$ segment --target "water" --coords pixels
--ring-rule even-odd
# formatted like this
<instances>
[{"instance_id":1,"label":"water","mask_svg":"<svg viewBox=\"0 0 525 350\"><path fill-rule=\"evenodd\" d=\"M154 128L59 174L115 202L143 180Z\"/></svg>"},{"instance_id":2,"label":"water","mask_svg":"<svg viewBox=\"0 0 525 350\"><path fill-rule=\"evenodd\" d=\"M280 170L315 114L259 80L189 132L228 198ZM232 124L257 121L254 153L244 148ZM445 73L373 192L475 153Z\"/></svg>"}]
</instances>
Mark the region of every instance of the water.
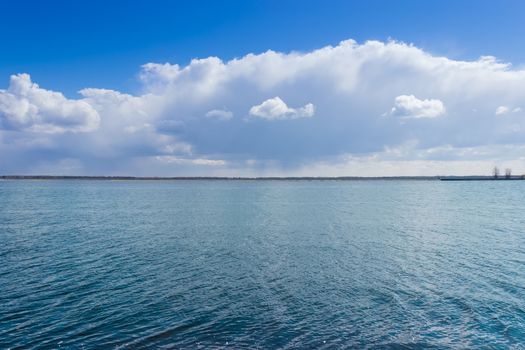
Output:
<instances>
[{"instance_id":1,"label":"water","mask_svg":"<svg viewBox=\"0 0 525 350\"><path fill-rule=\"evenodd\" d=\"M409 181L44 181L2 181L0 185L0 348L227 348L452 348L525 348L525 181L469 182Z\"/></svg>"}]
</instances>

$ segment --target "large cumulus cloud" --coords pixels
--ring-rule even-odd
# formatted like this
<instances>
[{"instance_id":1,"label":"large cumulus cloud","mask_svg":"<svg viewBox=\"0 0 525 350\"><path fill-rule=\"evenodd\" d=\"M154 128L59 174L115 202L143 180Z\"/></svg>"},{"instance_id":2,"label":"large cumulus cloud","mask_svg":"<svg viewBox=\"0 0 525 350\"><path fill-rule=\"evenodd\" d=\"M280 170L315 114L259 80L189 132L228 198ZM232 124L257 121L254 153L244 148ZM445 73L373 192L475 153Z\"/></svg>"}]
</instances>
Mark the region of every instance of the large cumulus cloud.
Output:
<instances>
[{"instance_id":1,"label":"large cumulus cloud","mask_svg":"<svg viewBox=\"0 0 525 350\"><path fill-rule=\"evenodd\" d=\"M83 89L79 100L68 100L62 94L41 89L25 75L18 75L7 90L0 91L0 113L3 129L0 133L0 146L5 150L0 158L3 168L11 172L60 171L60 163L77 164L73 171L146 175L219 175L288 174L331 175L343 171L348 175L364 173L359 169L375 169L377 175L440 170L456 173L490 171L491 164L510 161L516 170L525 172L525 166L519 152L508 152L525 145L525 115L521 108L525 103L525 71L487 56L474 61L460 61L429 54L419 48L404 43L371 41L360 44L348 39L338 45L305 52L251 54L225 62L216 57L193 60L185 66L167 63L146 63L140 71L141 91L133 94L99 88ZM23 167L16 161L21 155L34 160L31 166Z\"/></svg>"},{"instance_id":2,"label":"large cumulus cloud","mask_svg":"<svg viewBox=\"0 0 525 350\"><path fill-rule=\"evenodd\" d=\"M0 120L2 127L10 129L48 133L57 133L69 131L74 132L89 132L97 129L100 121L99 115L90 104L82 100L68 100L60 93L40 88L37 84L33 83L28 74L20 74L11 76L8 90L0 90Z\"/></svg>"}]
</instances>

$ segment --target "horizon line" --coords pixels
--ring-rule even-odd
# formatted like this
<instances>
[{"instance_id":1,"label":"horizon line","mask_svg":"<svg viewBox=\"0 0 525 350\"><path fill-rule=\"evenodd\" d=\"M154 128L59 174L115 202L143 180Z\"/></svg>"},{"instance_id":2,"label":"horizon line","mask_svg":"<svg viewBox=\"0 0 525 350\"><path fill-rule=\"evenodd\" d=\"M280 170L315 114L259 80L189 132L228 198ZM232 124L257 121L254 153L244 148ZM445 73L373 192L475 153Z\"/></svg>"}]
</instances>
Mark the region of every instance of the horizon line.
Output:
<instances>
[{"instance_id":1,"label":"horizon line","mask_svg":"<svg viewBox=\"0 0 525 350\"><path fill-rule=\"evenodd\" d=\"M510 177L500 176L496 178L492 175L426 175L422 176L416 175L390 176L256 176L252 177L244 176L146 176L108 175L0 175L0 180L140 180L235 180L439 180L443 179L458 180L493 180L497 179L501 180L510 179L525 179L524 175L513 175Z\"/></svg>"}]
</instances>

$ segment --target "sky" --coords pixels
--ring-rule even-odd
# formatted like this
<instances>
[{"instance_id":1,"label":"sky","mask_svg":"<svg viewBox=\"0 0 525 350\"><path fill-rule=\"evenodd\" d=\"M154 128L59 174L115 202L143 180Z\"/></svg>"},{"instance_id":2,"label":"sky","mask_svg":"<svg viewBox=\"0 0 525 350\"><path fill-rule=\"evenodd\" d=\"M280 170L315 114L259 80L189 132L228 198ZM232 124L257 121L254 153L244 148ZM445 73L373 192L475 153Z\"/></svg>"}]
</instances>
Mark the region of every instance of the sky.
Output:
<instances>
[{"instance_id":1,"label":"sky","mask_svg":"<svg viewBox=\"0 0 525 350\"><path fill-rule=\"evenodd\" d=\"M94 1L85 2L69 1L0 1L0 162L1 174L184 176L367 176L491 174L493 167L512 168L515 175L525 173L525 53L522 42L525 35L525 1L285 1Z\"/></svg>"}]
</instances>

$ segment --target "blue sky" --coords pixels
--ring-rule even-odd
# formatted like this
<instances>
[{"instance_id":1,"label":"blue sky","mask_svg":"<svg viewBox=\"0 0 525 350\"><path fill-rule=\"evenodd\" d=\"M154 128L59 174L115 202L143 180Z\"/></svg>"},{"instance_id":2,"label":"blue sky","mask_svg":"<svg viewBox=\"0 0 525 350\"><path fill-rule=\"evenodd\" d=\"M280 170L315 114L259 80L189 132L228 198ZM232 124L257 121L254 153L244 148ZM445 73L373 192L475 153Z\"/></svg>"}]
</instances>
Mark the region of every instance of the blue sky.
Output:
<instances>
[{"instance_id":1,"label":"blue sky","mask_svg":"<svg viewBox=\"0 0 525 350\"><path fill-rule=\"evenodd\" d=\"M496 163L525 172L521 154L523 139L521 110L525 107L523 78L525 22L525 1L179 1L64 1L12 1L0 3L2 42L0 49L0 148L0 166L8 173L66 173L160 175L387 175L450 173L481 173Z\"/></svg>"},{"instance_id":2,"label":"blue sky","mask_svg":"<svg viewBox=\"0 0 525 350\"><path fill-rule=\"evenodd\" d=\"M135 76L139 66L146 62L169 62L183 64L196 57L218 56L225 60L251 53L259 53L269 49L286 52L292 50L307 51L351 38L360 42L371 39L386 40L390 38L411 43L433 53L461 59L475 59L483 55L491 55L518 65L525 63L525 52L522 48L525 35L525 3L521 1L488 1L484 0L440 1L307 1L119 1L95 0L90 2L68 1L5 1L0 4L2 41L0 49L0 75L5 82L12 73L28 72L43 85L71 94L87 86L100 86L127 91L136 88Z\"/></svg>"}]
</instances>

